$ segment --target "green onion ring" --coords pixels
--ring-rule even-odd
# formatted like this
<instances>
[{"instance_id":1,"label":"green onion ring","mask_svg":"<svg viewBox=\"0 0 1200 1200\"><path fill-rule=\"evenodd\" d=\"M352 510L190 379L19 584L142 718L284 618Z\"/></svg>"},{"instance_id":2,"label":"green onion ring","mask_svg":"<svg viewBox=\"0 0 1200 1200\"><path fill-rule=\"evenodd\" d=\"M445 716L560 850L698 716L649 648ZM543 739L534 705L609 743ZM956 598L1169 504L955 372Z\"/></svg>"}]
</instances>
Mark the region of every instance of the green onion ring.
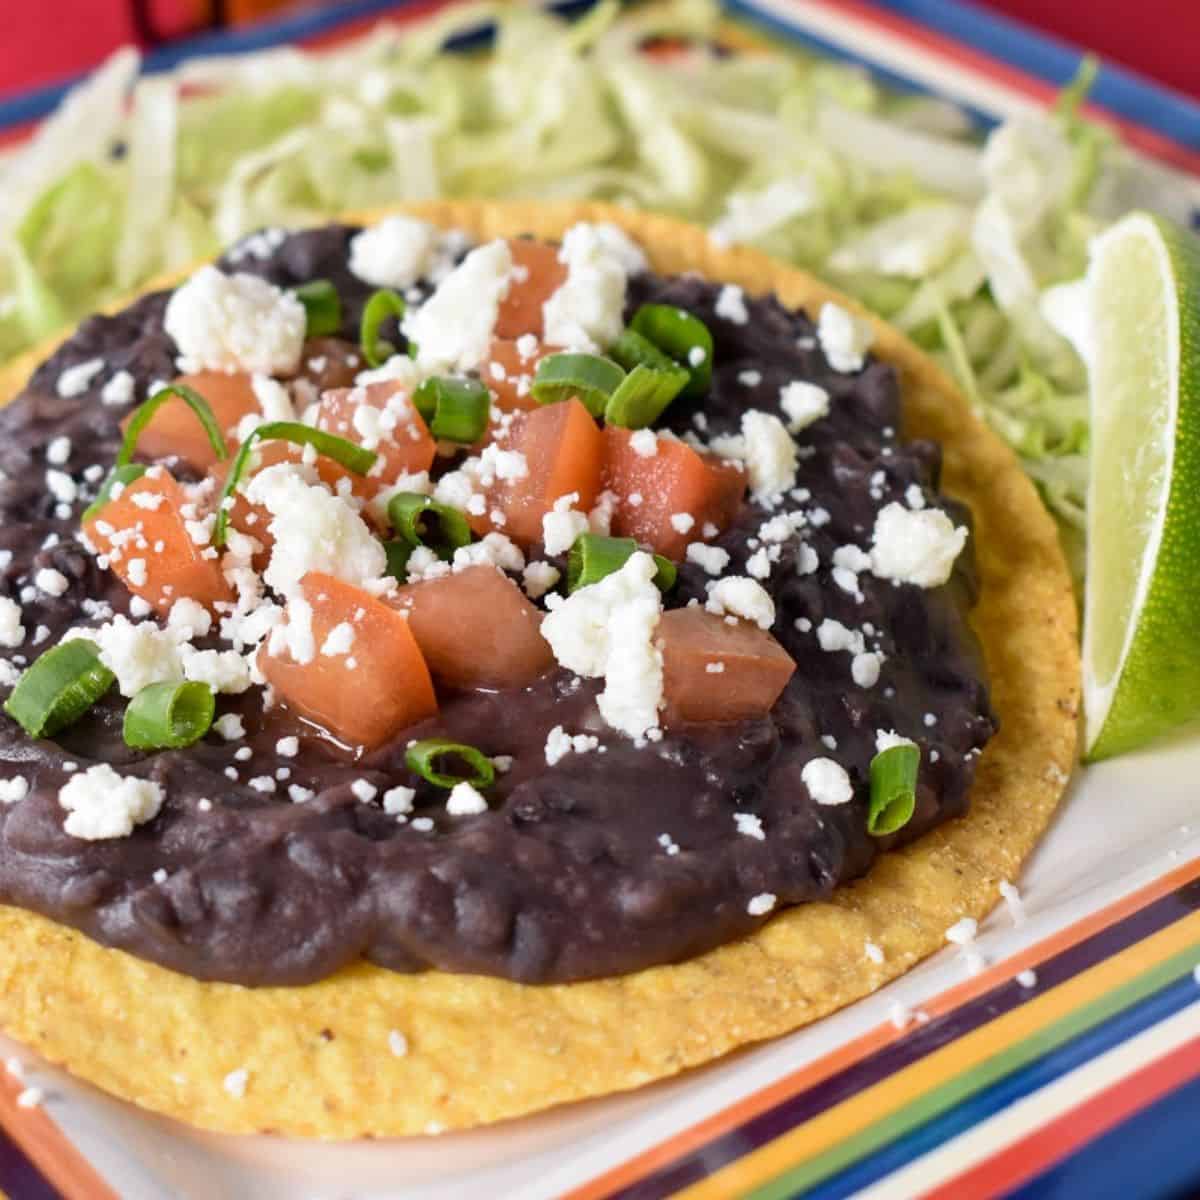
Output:
<instances>
[{"instance_id":1,"label":"green onion ring","mask_svg":"<svg viewBox=\"0 0 1200 1200\"><path fill-rule=\"evenodd\" d=\"M388 505L389 520L399 539L411 547L426 546L444 560L450 560L457 549L470 543L472 539L472 532L468 522L459 510L435 501L430 497L419 493L398 493L391 498Z\"/></svg>"},{"instance_id":2,"label":"green onion ring","mask_svg":"<svg viewBox=\"0 0 1200 1200\"><path fill-rule=\"evenodd\" d=\"M143 687L129 702L124 716L123 735L126 744L135 749L176 749L189 746L204 736L211 726L215 709L215 699L211 686L200 682L159 682Z\"/></svg>"},{"instance_id":3,"label":"green onion ring","mask_svg":"<svg viewBox=\"0 0 1200 1200\"><path fill-rule=\"evenodd\" d=\"M870 796L867 825L868 831L872 836L885 836L896 832L905 826L912 817L915 807L915 793L921 750L910 742L894 745L875 755L870 764Z\"/></svg>"},{"instance_id":4,"label":"green onion ring","mask_svg":"<svg viewBox=\"0 0 1200 1200\"><path fill-rule=\"evenodd\" d=\"M332 459L347 469L359 475L367 474L376 461L376 453L338 436L298 422L281 421L265 423L253 430L240 447L229 470L217 504L217 518L213 529L212 544L217 547L223 546L227 535L228 509L226 502L239 486L255 443L267 440L283 440L299 445L311 445L322 455Z\"/></svg>"},{"instance_id":5,"label":"green onion ring","mask_svg":"<svg viewBox=\"0 0 1200 1200\"><path fill-rule=\"evenodd\" d=\"M428 426L432 436L439 440L470 444L479 440L487 430L490 412L491 397L487 388L480 380L463 378L433 377L422 382L414 392L413 403Z\"/></svg>"},{"instance_id":6,"label":"green onion ring","mask_svg":"<svg viewBox=\"0 0 1200 1200\"><path fill-rule=\"evenodd\" d=\"M182 400L193 410L202 425L218 460L225 460L230 455L224 435L208 402L197 392L189 386L181 384L171 384L162 388L136 409L126 429L123 442L115 460L115 466L120 467L131 462L138 439L159 408L174 396Z\"/></svg>"},{"instance_id":7,"label":"green onion ring","mask_svg":"<svg viewBox=\"0 0 1200 1200\"><path fill-rule=\"evenodd\" d=\"M659 418L664 410L689 382L688 372L672 363L668 369L660 369L639 364L634 367L608 399L604 414L606 424L633 429L649 428Z\"/></svg>"},{"instance_id":8,"label":"green onion ring","mask_svg":"<svg viewBox=\"0 0 1200 1200\"><path fill-rule=\"evenodd\" d=\"M328 279L317 279L298 286L291 291L305 308L306 318L306 338L336 334L340 329L342 320L342 307L340 297L333 284Z\"/></svg>"},{"instance_id":9,"label":"green onion ring","mask_svg":"<svg viewBox=\"0 0 1200 1200\"><path fill-rule=\"evenodd\" d=\"M624 370L612 360L597 355L581 353L559 353L546 356L538 363L531 389L535 401L540 404L550 404L577 397L595 418L603 414L609 397L620 385L625 376Z\"/></svg>"},{"instance_id":10,"label":"green onion ring","mask_svg":"<svg viewBox=\"0 0 1200 1200\"><path fill-rule=\"evenodd\" d=\"M360 326L360 344L363 355L370 368L379 367L389 358L397 353L395 346L378 335L384 321L391 316L401 320L406 313L406 304L399 294L389 289L379 289L371 295L364 306Z\"/></svg>"},{"instance_id":11,"label":"green onion ring","mask_svg":"<svg viewBox=\"0 0 1200 1200\"><path fill-rule=\"evenodd\" d=\"M568 553L567 587L569 592L594 584L621 568L639 547L633 538L618 538L592 533L582 533L575 540ZM659 590L666 593L674 586L677 576L676 566L663 556L653 554L657 569L654 581Z\"/></svg>"},{"instance_id":12,"label":"green onion ring","mask_svg":"<svg viewBox=\"0 0 1200 1200\"><path fill-rule=\"evenodd\" d=\"M675 306L660 304L647 304L640 306L629 326L689 371L690 380L682 395L693 398L704 394L710 386L712 373L713 339L708 327L696 317ZM691 361L692 351L699 351L702 356L697 364Z\"/></svg>"},{"instance_id":13,"label":"green onion ring","mask_svg":"<svg viewBox=\"0 0 1200 1200\"><path fill-rule=\"evenodd\" d=\"M495 769L491 760L474 747L442 738L431 738L416 742L407 749L405 757L406 766L425 780L441 788L452 789L459 784L465 782L476 788L488 788L494 783ZM471 774L451 774L438 769L437 762L445 758L459 759L471 770Z\"/></svg>"},{"instance_id":14,"label":"green onion ring","mask_svg":"<svg viewBox=\"0 0 1200 1200\"><path fill-rule=\"evenodd\" d=\"M73 724L107 692L116 677L100 660L98 646L86 638L77 638L59 644L43 653L22 675L3 708L32 737L38 738L52 735Z\"/></svg>"},{"instance_id":15,"label":"green onion ring","mask_svg":"<svg viewBox=\"0 0 1200 1200\"><path fill-rule=\"evenodd\" d=\"M627 371L633 371L636 366L641 365L662 370L677 368L678 364L646 337L630 327L626 327L608 349L608 355L617 362Z\"/></svg>"},{"instance_id":16,"label":"green onion ring","mask_svg":"<svg viewBox=\"0 0 1200 1200\"><path fill-rule=\"evenodd\" d=\"M407 578L407 563L415 548L413 544L401 539L385 541L383 545L387 562L386 573L400 582L404 582Z\"/></svg>"}]
</instances>

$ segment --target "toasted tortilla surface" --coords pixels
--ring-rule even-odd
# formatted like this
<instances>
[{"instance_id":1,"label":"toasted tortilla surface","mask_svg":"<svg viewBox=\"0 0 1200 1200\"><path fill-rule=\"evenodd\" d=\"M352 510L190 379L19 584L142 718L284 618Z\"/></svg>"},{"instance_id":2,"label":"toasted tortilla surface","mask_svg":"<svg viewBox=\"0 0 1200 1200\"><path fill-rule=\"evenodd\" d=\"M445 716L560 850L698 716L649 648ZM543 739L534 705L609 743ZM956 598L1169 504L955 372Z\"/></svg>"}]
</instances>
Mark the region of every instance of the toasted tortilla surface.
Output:
<instances>
[{"instance_id":1,"label":"toasted tortilla surface","mask_svg":"<svg viewBox=\"0 0 1200 1200\"><path fill-rule=\"evenodd\" d=\"M997 903L999 883L1012 880L1048 825L1076 760L1079 672L1076 604L1055 525L1011 451L978 420L948 376L898 332L875 318L874 355L900 370L906 435L936 439L944 449L943 491L971 505L982 594L971 621L982 642L1001 728L979 761L969 813L878 861L864 879L840 889L828 900L782 911L757 933L692 960L615 978L564 985L527 986L496 978L437 973L402 975L363 962L309 986L254 988L195 980L98 944L70 929L18 908L0 907L0 1027L53 1062L113 1094L149 1109L211 1130L330 1139L394 1136L463 1129L646 1084L801 1027L878 989L945 944L945 930L963 916L982 917ZM702 230L668 218L592 204L434 202L402 210L482 239L526 233L555 238L577 220L611 220L640 241L654 269L666 275L694 271L815 313L826 299L863 313L862 308L812 277L748 249L719 250ZM0 398L11 399L52 347L44 346L0 370ZM223 1081L238 1069L248 1072L244 1096L232 1096ZM389 1049L389 1032L403 1033L409 1051L400 1057ZM878 964L863 953L868 940L884 951Z\"/></svg>"}]
</instances>

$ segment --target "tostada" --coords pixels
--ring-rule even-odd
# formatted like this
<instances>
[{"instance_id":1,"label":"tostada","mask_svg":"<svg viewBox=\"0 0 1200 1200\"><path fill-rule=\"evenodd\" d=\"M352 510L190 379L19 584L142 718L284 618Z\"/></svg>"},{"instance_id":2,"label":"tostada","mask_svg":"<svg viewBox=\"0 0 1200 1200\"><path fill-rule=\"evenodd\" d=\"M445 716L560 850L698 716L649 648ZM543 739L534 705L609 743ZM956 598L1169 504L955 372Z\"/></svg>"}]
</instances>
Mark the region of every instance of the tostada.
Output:
<instances>
[{"instance_id":1,"label":"tostada","mask_svg":"<svg viewBox=\"0 0 1200 1200\"><path fill-rule=\"evenodd\" d=\"M1078 680L1075 604L1053 524L1011 453L982 426L944 374L900 335L812 278L672 220L594 205L439 203L301 231L266 230L117 312L91 318L40 362L9 369L0 436L0 1027L85 1078L143 1106L213 1129L329 1138L456 1129L641 1084L810 1021L877 988L944 943L946 928L989 909L1049 821L1075 758Z\"/></svg>"}]
</instances>

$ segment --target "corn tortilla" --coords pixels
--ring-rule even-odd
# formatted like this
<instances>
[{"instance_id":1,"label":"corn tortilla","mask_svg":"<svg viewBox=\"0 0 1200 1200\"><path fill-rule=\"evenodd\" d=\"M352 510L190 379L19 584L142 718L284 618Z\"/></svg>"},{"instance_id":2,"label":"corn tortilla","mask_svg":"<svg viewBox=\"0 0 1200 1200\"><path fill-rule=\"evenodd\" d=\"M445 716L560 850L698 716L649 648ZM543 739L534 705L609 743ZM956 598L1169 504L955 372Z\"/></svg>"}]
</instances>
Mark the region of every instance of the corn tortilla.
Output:
<instances>
[{"instance_id":1,"label":"corn tortilla","mask_svg":"<svg viewBox=\"0 0 1200 1200\"><path fill-rule=\"evenodd\" d=\"M76 931L20 909L0 906L0 1027L47 1058L120 1098L211 1130L337 1139L462 1129L648 1083L805 1025L875 990L942 946L946 929L962 916L982 917L997 902L999 882L1014 879L1053 815L1076 757L1079 669L1075 600L1054 524L1011 451L978 420L949 378L896 330L875 319L875 354L900 369L907 435L935 438L944 448L943 490L971 505L982 591L971 619L983 643L1001 729L979 761L970 814L879 860L866 878L838 890L829 900L783 911L755 934L687 962L597 981L545 987L435 972L404 976L361 962L311 986L254 988L199 981L97 944ZM814 312L827 299L864 311L813 277L747 249L718 250L702 230L671 219L593 204L434 202L404 210L483 239L526 232L554 237L578 220L612 220L642 243L655 270L668 274L692 270ZM51 347L44 346L0 372L0 397L11 399ZM223 1081L238 1069L247 1071L244 1096L233 1097ZM393 1029L407 1038L407 1055L388 1050ZM883 949L882 963L865 958L867 940Z\"/></svg>"}]
</instances>

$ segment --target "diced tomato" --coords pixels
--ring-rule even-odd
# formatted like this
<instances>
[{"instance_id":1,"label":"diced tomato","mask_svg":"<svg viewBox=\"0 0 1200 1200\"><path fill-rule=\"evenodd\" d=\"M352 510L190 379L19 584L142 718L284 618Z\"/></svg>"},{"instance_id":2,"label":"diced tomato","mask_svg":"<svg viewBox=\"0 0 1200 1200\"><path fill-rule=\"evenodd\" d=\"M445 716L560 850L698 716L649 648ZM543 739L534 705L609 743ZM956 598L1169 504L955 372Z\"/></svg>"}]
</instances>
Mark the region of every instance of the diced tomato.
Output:
<instances>
[{"instance_id":1,"label":"diced tomato","mask_svg":"<svg viewBox=\"0 0 1200 1200\"><path fill-rule=\"evenodd\" d=\"M109 557L110 566L131 592L145 600L165 616L176 601L188 597L213 610L217 602L230 602L235 598L221 571L219 559L209 546L195 544L186 527L184 509L192 510L182 488L164 468L158 467L127 486L116 499L109 501L83 528L95 549Z\"/></svg>"},{"instance_id":2,"label":"diced tomato","mask_svg":"<svg viewBox=\"0 0 1200 1200\"><path fill-rule=\"evenodd\" d=\"M382 487L390 484L402 473L413 473L428 470L436 455L436 444L424 421L400 386L393 382L381 382L352 388L327 391L322 395L317 420L318 428L376 451L379 458L368 477L352 476L355 494L369 497ZM366 410L366 417L358 416L360 410Z\"/></svg>"},{"instance_id":3,"label":"diced tomato","mask_svg":"<svg viewBox=\"0 0 1200 1200\"><path fill-rule=\"evenodd\" d=\"M654 456L641 456L631 445L632 433L626 429L610 425L604 429L605 455L603 485L618 497L612 524L613 535L629 536L676 561L683 559L687 543L703 539L702 528L709 523L722 530L733 521L742 503L747 481L741 465L699 452L681 442L659 437ZM694 522L685 533L676 529L670 519L678 513L692 516Z\"/></svg>"},{"instance_id":4,"label":"diced tomato","mask_svg":"<svg viewBox=\"0 0 1200 1200\"><path fill-rule=\"evenodd\" d=\"M599 496L604 444L599 428L582 403L575 398L539 407L536 411L518 414L498 442L503 449L519 452L525 459L527 474L521 478L497 482L489 492L487 526L502 532L519 544L528 546L542 541L542 518L560 497L576 492L578 497L573 506L587 512ZM490 523L490 513L498 509L505 515L503 523Z\"/></svg>"},{"instance_id":5,"label":"diced tomato","mask_svg":"<svg viewBox=\"0 0 1200 1200\"><path fill-rule=\"evenodd\" d=\"M408 624L436 681L460 688L521 686L549 670L555 662L549 646L540 633L541 614L512 580L491 566L479 565L439 578L422 581L400 588L396 605L408 615Z\"/></svg>"},{"instance_id":6,"label":"diced tomato","mask_svg":"<svg viewBox=\"0 0 1200 1200\"><path fill-rule=\"evenodd\" d=\"M668 720L699 722L735 721L767 715L795 671L795 662L770 633L749 622L728 623L725 618L694 606L669 610L662 615L657 632L663 655L664 689Z\"/></svg>"},{"instance_id":7,"label":"diced tomato","mask_svg":"<svg viewBox=\"0 0 1200 1200\"><path fill-rule=\"evenodd\" d=\"M138 438L137 456L157 460L175 456L195 470L203 473L218 459L207 434L193 410L180 397L172 396L158 409ZM207 401L221 430L225 433L230 453L237 448L235 431L238 424L247 414L262 412L254 393L249 375L205 371L180 377L173 382L191 387ZM122 421L122 430L133 420L131 414Z\"/></svg>"},{"instance_id":8,"label":"diced tomato","mask_svg":"<svg viewBox=\"0 0 1200 1200\"><path fill-rule=\"evenodd\" d=\"M494 331L498 338L514 339L529 332L541 338L543 330L543 305L566 279L567 269L558 259L559 248L554 244L527 238L509 239L515 271L513 281L505 298L500 304ZM526 278L518 278L523 270Z\"/></svg>"},{"instance_id":9,"label":"diced tomato","mask_svg":"<svg viewBox=\"0 0 1200 1200\"><path fill-rule=\"evenodd\" d=\"M271 655L268 642L258 653L258 666L287 707L323 727L341 742L371 750L407 727L438 712L430 674L406 619L398 611L363 590L332 576L311 571L301 582L303 597L312 607L312 632L316 651L311 661L299 664L285 654ZM332 630L346 622L354 633L347 654L321 653Z\"/></svg>"}]
</instances>

